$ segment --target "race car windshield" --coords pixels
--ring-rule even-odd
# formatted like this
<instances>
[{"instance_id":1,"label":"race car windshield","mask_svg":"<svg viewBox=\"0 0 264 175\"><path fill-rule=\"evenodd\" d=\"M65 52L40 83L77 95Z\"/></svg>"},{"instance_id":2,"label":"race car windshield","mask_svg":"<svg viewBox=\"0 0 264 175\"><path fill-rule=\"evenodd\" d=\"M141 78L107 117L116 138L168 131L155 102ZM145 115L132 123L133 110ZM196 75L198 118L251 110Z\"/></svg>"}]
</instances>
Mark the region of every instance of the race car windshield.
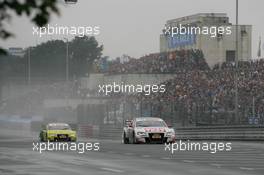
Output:
<instances>
[{"instance_id":1,"label":"race car windshield","mask_svg":"<svg viewBox=\"0 0 264 175\"><path fill-rule=\"evenodd\" d=\"M48 128L48 130L70 130L71 129L70 126L66 125L49 125Z\"/></svg>"},{"instance_id":2,"label":"race car windshield","mask_svg":"<svg viewBox=\"0 0 264 175\"><path fill-rule=\"evenodd\" d=\"M166 127L166 126L165 122L161 121L137 121L136 124L137 127Z\"/></svg>"}]
</instances>

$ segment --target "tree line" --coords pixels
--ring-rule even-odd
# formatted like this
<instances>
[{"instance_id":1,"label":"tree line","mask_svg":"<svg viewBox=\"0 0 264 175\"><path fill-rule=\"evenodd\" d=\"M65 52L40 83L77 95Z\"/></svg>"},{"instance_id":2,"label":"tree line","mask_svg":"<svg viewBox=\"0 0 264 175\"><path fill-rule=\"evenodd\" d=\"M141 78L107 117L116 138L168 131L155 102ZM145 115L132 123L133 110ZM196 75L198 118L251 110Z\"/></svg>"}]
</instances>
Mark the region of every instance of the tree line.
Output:
<instances>
[{"instance_id":1,"label":"tree line","mask_svg":"<svg viewBox=\"0 0 264 175\"><path fill-rule=\"evenodd\" d=\"M56 40L52 40L41 44L34 47L30 47L25 50L25 54L22 58L17 56L9 55L0 55L0 75L3 80L10 77L27 78L29 71L29 65L32 79L37 78L51 78L64 79L66 74L67 46L68 48L68 57L69 79L76 78L87 76L92 69L93 62L101 57L103 49L103 45L99 45L95 37L84 36L86 37L75 37L72 41Z\"/></svg>"}]
</instances>

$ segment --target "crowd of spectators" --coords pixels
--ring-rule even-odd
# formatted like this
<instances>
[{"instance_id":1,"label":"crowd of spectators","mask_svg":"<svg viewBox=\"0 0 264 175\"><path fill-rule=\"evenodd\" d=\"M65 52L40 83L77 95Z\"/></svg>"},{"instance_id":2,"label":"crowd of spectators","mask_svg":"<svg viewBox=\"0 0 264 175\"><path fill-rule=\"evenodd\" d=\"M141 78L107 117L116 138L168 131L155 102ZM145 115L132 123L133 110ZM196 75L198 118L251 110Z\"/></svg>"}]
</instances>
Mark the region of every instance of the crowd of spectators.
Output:
<instances>
[{"instance_id":1,"label":"crowd of spectators","mask_svg":"<svg viewBox=\"0 0 264 175\"><path fill-rule=\"evenodd\" d=\"M121 61L118 59L113 61L109 61L105 69L99 69L98 72L111 74L132 73L173 73L181 71L188 69L196 69L205 70L209 68L204 58L201 50L195 50L192 49L188 50L181 50L169 52L157 53L147 55L137 59L129 57L126 61Z\"/></svg>"},{"instance_id":2,"label":"crowd of spectators","mask_svg":"<svg viewBox=\"0 0 264 175\"><path fill-rule=\"evenodd\" d=\"M248 123L248 117L254 117L259 119L263 123L264 115L264 59L253 61L240 61L238 65L238 70L236 75L235 63L224 63L221 65L217 65L212 69L193 69L175 74L174 78L162 83L166 85L166 93L154 93L149 96L145 96L140 94L130 98L139 102L146 103L150 103L159 110L164 112L164 108L170 104L181 103L186 109L187 113L197 112L197 106L201 107L203 111L208 113L212 116L220 113L227 114L227 113L232 114L227 116L234 116L235 108L235 100L236 92L235 79L237 75L238 99L238 112L244 123Z\"/></svg>"},{"instance_id":3,"label":"crowd of spectators","mask_svg":"<svg viewBox=\"0 0 264 175\"><path fill-rule=\"evenodd\" d=\"M166 85L166 89L165 93L153 93L147 96L142 94L135 94L126 99L135 103L151 104L154 108L156 107L158 113L165 110L164 106L168 106L170 104L180 103L186 109L187 113L193 113L197 112L197 107L208 113L212 116L219 113L228 114L231 114L227 116L234 116L235 112L235 108L236 86L235 81L237 76L238 100L237 107L239 115L243 118L244 122L247 122L248 117L253 117L260 118L263 123L264 115L264 60L262 59L249 61L239 61L237 70L234 62L223 62L225 63L215 65L212 69L209 68L201 50L182 50L164 53L149 54L138 59L130 58L125 62L115 61L111 61L105 71L100 71L109 74L140 73L174 73L174 78L161 83Z\"/></svg>"},{"instance_id":4,"label":"crowd of spectators","mask_svg":"<svg viewBox=\"0 0 264 175\"><path fill-rule=\"evenodd\" d=\"M139 73L145 74L152 73L174 73L174 78L161 83L166 85L166 89L165 93L153 93L147 96L142 94L136 94L126 97L127 100L136 104L142 103L145 104L151 104L151 106L155 108L157 113L166 112L166 107L170 106L170 104L182 104L186 111L186 115L197 112L198 108L211 116L221 113L229 117L234 116L236 107L236 79L238 92L237 107L239 115L246 123L249 117L261 118L262 122L264 121L264 59L248 61L239 61L236 70L235 62L226 62L216 65L210 69L203 55L202 51L190 49L191 50L181 50L164 53L149 54L138 59L130 58L126 61L117 60L108 62L107 69L98 72L109 74L116 74Z\"/></svg>"}]
</instances>

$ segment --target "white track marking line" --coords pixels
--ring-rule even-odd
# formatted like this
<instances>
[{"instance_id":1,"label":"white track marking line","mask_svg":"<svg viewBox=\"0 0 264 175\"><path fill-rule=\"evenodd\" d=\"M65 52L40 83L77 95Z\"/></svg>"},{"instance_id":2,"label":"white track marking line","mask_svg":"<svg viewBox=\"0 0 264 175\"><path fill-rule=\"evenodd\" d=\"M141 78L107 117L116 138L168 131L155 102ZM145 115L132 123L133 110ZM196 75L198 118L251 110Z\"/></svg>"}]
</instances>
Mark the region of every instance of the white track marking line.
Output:
<instances>
[{"instance_id":1,"label":"white track marking line","mask_svg":"<svg viewBox=\"0 0 264 175\"><path fill-rule=\"evenodd\" d=\"M217 166L215 167L219 168L221 167L221 164L219 164L213 163L209 165L213 166Z\"/></svg>"},{"instance_id":2,"label":"white track marking line","mask_svg":"<svg viewBox=\"0 0 264 175\"><path fill-rule=\"evenodd\" d=\"M108 151L107 153L113 154L117 153L113 151Z\"/></svg>"},{"instance_id":3,"label":"white track marking line","mask_svg":"<svg viewBox=\"0 0 264 175\"><path fill-rule=\"evenodd\" d=\"M194 163L196 161L188 160L183 160L183 162L188 163Z\"/></svg>"},{"instance_id":4,"label":"white track marking line","mask_svg":"<svg viewBox=\"0 0 264 175\"><path fill-rule=\"evenodd\" d=\"M240 167L238 168L242 170L246 170L250 171L254 170L254 168L244 167Z\"/></svg>"},{"instance_id":5,"label":"white track marking line","mask_svg":"<svg viewBox=\"0 0 264 175\"><path fill-rule=\"evenodd\" d=\"M126 155L133 155L133 153L123 153Z\"/></svg>"},{"instance_id":6,"label":"white track marking line","mask_svg":"<svg viewBox=\"0 0 264 175\"><path fill-rule=\"evenodd\" d=\"M168 157L162 157L159 159L166 160L170 160L172 158Z\"/></svg>"},{"instance_id":7,"label":"white track marking line","mask_svg":"<svg viewBox=\"0 0 264 175\"><path fill-rule=\"evenodd\" d=\"M140 157L148 158L152 156L149 155L143 155Z\"/></svg>"},{"instance_id":8,"label":"white track marking line","mask_svg":"<svg viewBox=\"0 0 264 175\"><path fill-rule=\"evenodd\" d=\"M124 171L118 169L108 168L104 167L102 168L101 169L101 170L108 171L116 173L123 173Z\"/></svg>"}]
</instances>

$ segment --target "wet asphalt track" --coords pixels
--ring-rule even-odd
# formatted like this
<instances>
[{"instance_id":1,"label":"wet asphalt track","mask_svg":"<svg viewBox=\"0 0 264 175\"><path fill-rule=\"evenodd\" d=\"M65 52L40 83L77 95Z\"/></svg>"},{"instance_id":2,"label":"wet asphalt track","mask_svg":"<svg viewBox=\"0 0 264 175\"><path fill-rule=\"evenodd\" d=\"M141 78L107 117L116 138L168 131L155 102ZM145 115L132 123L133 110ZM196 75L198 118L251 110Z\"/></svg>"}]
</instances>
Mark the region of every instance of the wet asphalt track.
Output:
<instances>
[{"instance_id":1,"label":"wet asphalt track","mask_svg":"<svg viewBox=\"0 0 264 175\"><path fill-rule=\"evenodd\" d=\"M164 151L164 145L123 145L118 141L100 140L100 151L92 151L81 154L74 152L48 152L40 153L33 150L32 141L37 142L37 137L25 134L26 136L11 135L0 130L0 175L55 175L73 175L77 174L84 175L106 175L111 174L142 175L193 175L246 175L255 174L264 175L264 142L232 142L232 150L228 152L219 152L214 154L207 152L177 152L172 155L167 151ZM96 142L96 140L84 140L87 142Z\"/></svg>"}]
</instances>

